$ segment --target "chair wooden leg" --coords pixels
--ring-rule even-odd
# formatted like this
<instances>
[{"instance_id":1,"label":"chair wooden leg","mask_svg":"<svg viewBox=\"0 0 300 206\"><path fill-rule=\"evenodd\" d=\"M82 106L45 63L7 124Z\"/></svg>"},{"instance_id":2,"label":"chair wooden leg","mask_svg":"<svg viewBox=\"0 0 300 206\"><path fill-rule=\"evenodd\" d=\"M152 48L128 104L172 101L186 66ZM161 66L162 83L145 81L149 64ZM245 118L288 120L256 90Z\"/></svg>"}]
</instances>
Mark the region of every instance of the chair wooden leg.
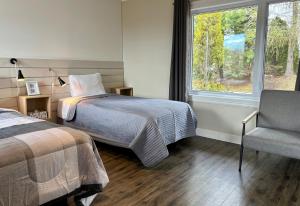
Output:
<instances>
[{"instance_id":1,"label":"chair wooden leg","mask_svg":"<svg viewBox=\"0 0 300 206\"><path fill-rule=\"evenodd\" d=\"M241 145L240 150L240 155L239 168L239 172L241 172L241 170L243 158L244 147L245 146Z\"/></svg>"}]
</instances>

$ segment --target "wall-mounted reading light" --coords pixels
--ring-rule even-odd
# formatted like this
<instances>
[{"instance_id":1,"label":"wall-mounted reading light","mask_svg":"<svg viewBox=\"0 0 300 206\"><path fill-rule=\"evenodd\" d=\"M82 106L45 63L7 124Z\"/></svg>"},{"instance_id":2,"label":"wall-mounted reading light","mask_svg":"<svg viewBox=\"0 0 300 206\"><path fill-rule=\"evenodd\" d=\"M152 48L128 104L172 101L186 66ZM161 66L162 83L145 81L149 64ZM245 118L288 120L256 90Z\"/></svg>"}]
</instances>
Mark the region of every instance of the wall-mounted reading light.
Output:
<instances>
[{"instance_id":1,"label":"wall-mounted reading light","mask_svg":"<svg viewBox=\"0 0 300 206\"><path fill-rule=\"evenodd\" d=\"M49 72L51 73L51 79L52 77L51 83L52 81L52 88L54 85L54 77L57 75L55 71L51 68L49 68ZM59 78L57 78L61 87L67 86L66 85L66 84L64 80L59 76L57 77Z\"/></svg>"},{"instance_id":2,"label":"wall-mounted reading light","mask_svg":"<svg viewBox=\"0 0 300 206\"><path fill-rule=\"evenodd\" d=\"M57 73L51 68L49 68L49 71L51 75L51 95L53 96L54 87L55 83L55 78L53 78L57 76ZM66 85L65 81L62 80L60 76L57 77L59 78L57 78L61 87L64 87Z\"/></svg>"},{"instance_id":3,"label":"wall-mounted reading light","mask_svg":"<svg viewBox=\"0 0 300 206\"><path fill-rule=\"evenodd\" d=\"M17 92L17 96L21 95L20 94L19 80L20 81L24 81L24 79L25 79L23 74L21 70L18 67L18 60L15 58L11 58L10 61L10 63L14 65L15 70L16 74L16 78L17 82L16 80Z\"/></svg>"},{"instance_id":4,"label":"wall-mounted reading light","mask_svg":"<svg viewBox=\"0 0 300 206\"><path fill-rule=\"evenodd\" d=\"M16 65L18 61L16 58L11 58L10 61L11 64Z\"/></svg>"},{"instance_id":5,"label":"wall-mounted reading light","mask_svg":"<svg viewBox=\"0 0 300 206\"><path fill-rule=\"evenodd\" d=\"M66 82L64 80L63 81L61 77L58 77L58 80L61 86L62 87L66 86Z\"/></svg>"},{"instance_id":6,"label":"wall-mounted reading light","mask_svg":"<svg viewBox=\"0 0 300 206\"><path fill-rule=\"evenodd\" d=\"M18 70L17 73L17 78L16 76L17 81L24 81L25 77L24 79L24 76L22 72L18 67L18 60L16 58L12 58L11 60L10 58L10 63L14 65L15 69Z\"/></svg>"},{"instance_id":7,"label":"wall-mounted reading light","mask_svg":"<svg viewBox=\"0 0 300 206\"><path fill-rule=\"evenodd\" d=\"M19 81L23 81L25 79L21 70L18 70L18 74L17 79Z\"/></svg>"}]
</instances>

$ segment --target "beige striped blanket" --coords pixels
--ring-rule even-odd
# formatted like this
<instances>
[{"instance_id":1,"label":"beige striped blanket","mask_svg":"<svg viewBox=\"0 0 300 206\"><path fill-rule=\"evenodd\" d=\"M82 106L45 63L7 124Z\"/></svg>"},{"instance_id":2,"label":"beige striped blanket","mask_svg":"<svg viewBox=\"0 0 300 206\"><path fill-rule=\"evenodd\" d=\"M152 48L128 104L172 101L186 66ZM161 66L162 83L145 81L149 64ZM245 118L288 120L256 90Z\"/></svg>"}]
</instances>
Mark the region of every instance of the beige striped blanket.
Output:
<instances>
[{"instance_id":1,"label":"beige striped blanket","mask_svg":"<svg viewBox=\"0 0 300 206\"><path fill-rule=\"evenodd\" d=\"M10 110L0 109L0 206L38 205L42 205L63 197L73 196L78 205L89 205L95 196L105 187L109 180L106 172L95 145L90 136L80 131L58 125L45 121L24 116L14 111Z\"/></svg>"}]
</instances>

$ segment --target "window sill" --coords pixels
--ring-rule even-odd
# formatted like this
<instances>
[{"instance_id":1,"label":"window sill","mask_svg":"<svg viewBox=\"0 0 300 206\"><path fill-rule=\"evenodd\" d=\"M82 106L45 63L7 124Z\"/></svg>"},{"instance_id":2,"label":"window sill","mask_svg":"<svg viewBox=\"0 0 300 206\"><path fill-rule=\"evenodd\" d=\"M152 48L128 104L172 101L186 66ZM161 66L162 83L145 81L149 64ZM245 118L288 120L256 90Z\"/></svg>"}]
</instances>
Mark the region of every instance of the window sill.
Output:
<instances>
[{"instance_id":1,"label":"window sill","mask_svg":"<svg viewBox=\"0 0 300 206\"><path fill-rule=\"evenodd\" d=\"M226 104L238 106L253 107L259 108L259 97L257 97L251 94L233 94L227 93L221 94L223 93L203 92L196 92L194 91L189 93L189 101L192 102L216 103L219 104Z\"/></svg>"}]
</instances>

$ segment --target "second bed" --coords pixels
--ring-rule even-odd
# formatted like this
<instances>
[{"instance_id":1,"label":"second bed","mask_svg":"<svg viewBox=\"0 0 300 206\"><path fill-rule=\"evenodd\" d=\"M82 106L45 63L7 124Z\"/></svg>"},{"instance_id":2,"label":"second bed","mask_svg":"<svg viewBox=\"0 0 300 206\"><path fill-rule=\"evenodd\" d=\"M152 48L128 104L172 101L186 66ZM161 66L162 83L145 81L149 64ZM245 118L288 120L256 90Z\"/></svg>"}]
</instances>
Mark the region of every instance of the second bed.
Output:
<instances>
[{"instance_id":1,"label":"second bed","mask_svg":"<svg viewBox=\"0 0 300 206\"><path fill-rule=\"evenodd\" d=\"M157 164L169 155L167 145L187 137L195 136L197 121L194 113L191 107L186 103L165 100L151 99L123 96L111 94L103 94L103 95L72 97L59 100L58 112L58 116L62 119L62 123L66 125L86 131L98 141L121 147L132 149L145 166L150 167Z\"/></svg>"}]
</instances>

